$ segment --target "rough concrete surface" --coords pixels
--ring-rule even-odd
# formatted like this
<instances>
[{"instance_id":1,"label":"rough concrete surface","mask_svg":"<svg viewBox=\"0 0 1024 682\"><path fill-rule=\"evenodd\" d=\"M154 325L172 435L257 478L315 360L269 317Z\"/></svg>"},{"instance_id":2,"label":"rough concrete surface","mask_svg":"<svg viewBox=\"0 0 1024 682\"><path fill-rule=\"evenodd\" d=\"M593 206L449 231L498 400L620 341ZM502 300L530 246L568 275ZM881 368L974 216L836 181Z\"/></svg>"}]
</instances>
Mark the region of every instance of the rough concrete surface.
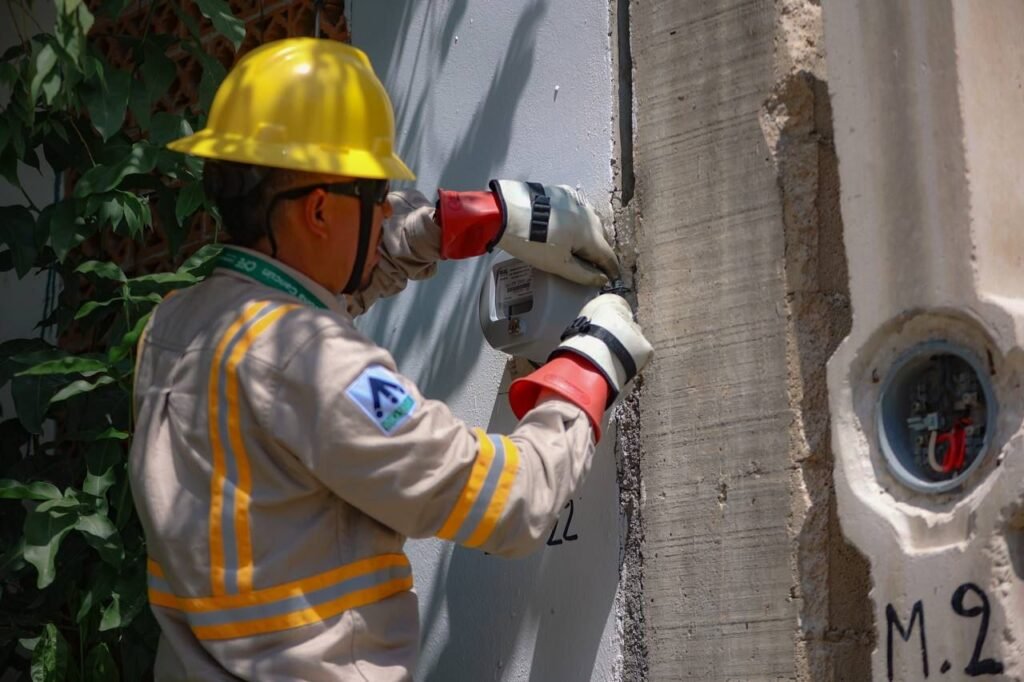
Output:
<instances>
[{"instance_id":1,"label":"rough concrete surface","mask_svg":"<svg viewBox=\"0 0 1024 682\"><path fill-rule=\"evenodd\" d=\"M643 574L648 679L773 679L842 680L867 674L872 634L866 561L840 536L832 491L825 362L850 325L836 166L822 56L820 6L810 0L713 0L689 3L631 3L636 115L635 139L637 287L641 321L656 347L655 362L646 374L638 412L645 496Z\"/></svg>"},{"instance_id":2,"label":"rough concrete surface","mask_svg":"<svg viewBox=\"0 0 1024 682\"><path fill-rule=\"evenodd\" d=\"M853 326L828 366L838 514L844 531L870 561L873 584L870 595L878 643L871 658L873 680L964 679L1022 679L1024 675L1024 574L1021 537L1024 478L1024 407L1020 385L1024 375L1024 275L1020 217L1024 212L1024 179L1019 167L1024 154L1024 54L1019 47L1024 5L1012 0L979 3L927 0L892 3L856 3L828 0L824 4L828 64L841 182L845 248L849 264ZM894 477L882 454L878 427L879 399L891 370L901 358L925 341L954 343L976 359L981 375L990 382L997 413L989 428L989 454L956 488L940 493L916 492Z\"/></svg>"}]
</instances>

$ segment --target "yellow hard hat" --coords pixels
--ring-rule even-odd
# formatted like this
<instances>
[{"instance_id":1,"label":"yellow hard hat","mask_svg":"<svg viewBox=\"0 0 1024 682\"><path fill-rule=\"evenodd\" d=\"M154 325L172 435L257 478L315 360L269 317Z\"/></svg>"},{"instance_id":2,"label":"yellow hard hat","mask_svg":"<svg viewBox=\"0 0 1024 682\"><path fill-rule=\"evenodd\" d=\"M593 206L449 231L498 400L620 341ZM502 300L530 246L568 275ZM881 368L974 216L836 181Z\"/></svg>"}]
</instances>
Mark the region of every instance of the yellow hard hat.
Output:
<instances>
[{"instance_id":1,"label":"yellow hard hat","mask_svg":"<svg viewBox=\"0 0 1024 682\"><path fill-rule=\"evenodd\" d=\"M367 56L360 50L332 39L290 38L265 44L244 56L226 77L215 95L206 127L198 133L169 143L169 149L202 157L265 166L370 179L412 179L416 177L394 152L394 118L390 101Z\"/></svg>"}]
</instances>

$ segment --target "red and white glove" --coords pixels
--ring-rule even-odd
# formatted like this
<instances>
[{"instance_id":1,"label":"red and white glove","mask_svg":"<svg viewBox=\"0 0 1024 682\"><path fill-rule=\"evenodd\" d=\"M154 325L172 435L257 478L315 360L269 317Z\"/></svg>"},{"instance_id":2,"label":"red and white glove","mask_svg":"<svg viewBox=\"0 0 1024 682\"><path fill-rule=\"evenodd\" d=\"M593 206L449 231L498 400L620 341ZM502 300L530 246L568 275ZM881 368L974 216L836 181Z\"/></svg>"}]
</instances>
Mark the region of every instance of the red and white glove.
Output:
<instances>
[{"instance_id":1,"label":"red and white glove","mask_svg":"<svg viewBox=\"0 0 1024 682\"><path fill-rule=\"evenodd\" d=\"M617 259L599 218L590 205L570 186L492 179L490 192L454 192L440 189L436 218L442 229L442 258L457 259L480 255L496 246L534 267L584 285L603 286L619 276Z\"/></svg>"},{"instance_id":2,"label":"red and white glove","mask_svg":"<svg viewBox=\"0 0 1024 682\"><path fill-rule=\"evenodd\" d=\"M577 405L587 414L595 433L595 441L600 441L602 416L624 387L647 365L653 354L653 349L634 320L628 301L616 294L603 294L587 303L576 320L566 329L561 342L547 363L535 372L512 383L509 392L510 405L516 417L520 418L536 405L541 396L549 392Z\"/></svg>"}]
</instances>

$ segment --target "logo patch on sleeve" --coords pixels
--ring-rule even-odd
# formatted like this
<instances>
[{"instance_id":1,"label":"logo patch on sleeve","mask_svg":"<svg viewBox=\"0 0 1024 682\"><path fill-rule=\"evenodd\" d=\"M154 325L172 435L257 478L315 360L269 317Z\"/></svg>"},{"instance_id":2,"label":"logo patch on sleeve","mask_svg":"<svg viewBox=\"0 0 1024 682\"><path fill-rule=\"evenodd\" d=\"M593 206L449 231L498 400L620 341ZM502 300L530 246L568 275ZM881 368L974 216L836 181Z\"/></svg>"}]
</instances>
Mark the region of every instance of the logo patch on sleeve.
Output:
<instances>
[{"instance_id":1,"label":"logo patch on sleeve","mask_svg":"<svg viewBox=\"0 0 1024 682\"><path fill-rule=\"evenodd\" d=\"M395 375L380 365L370 365L348 387L345 392L349 399L359 407L384 433L389 435L408 420L415 410L416 401L401 384Z\"/></svg>"}]
</instances>

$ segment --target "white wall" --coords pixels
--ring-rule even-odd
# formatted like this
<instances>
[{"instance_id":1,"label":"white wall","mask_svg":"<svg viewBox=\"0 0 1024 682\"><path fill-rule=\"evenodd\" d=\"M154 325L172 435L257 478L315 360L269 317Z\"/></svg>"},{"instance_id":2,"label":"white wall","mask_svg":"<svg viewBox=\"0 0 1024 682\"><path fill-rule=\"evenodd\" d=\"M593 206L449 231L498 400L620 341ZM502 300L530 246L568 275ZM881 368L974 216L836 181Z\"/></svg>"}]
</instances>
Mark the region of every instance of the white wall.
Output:
<instances>
[{"instance_id":1,"label":"white wall","mask_svg":"<svg viewBox=\"0 0 1024 682\"><path fill-rule=\"evenodd\" d=\"M400 154L419 176L415 186L432 198L438 186L450 189L483 189L490 178L512 178L580 185L599 211L609 212L612 94L607 3L597 2L458 0L431 2L351 0L349 10L354 44L366 50L392 97L397 117ZM420 601L424 648L417 680L612 680L616 651L614 605L619 560L617 491L611 435L606 435L588 480L575 496L571 532L579 539L546 548L528 559L511 561L433 540L409 544ZM394 354L399 366L430 397L446 401L460 418L493 431L510 431L515 422L508 409L502 378L506 357L484 346L477 320L477 296L490 258L443 264L439 276L377 306L359 324ZM568 512L558 524L556 537L562 537Z\"/></svg>"}]
</instances>

